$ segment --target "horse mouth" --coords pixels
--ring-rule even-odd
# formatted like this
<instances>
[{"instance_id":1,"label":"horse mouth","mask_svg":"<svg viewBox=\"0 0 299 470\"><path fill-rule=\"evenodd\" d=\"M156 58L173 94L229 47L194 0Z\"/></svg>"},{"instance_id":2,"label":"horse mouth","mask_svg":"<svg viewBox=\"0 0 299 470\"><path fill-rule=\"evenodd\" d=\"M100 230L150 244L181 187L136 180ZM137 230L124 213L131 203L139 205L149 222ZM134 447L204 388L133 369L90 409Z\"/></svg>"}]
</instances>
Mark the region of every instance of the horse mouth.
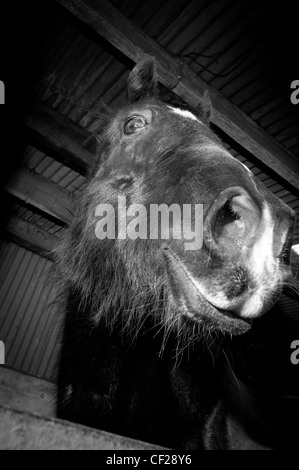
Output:
<instances>
[{"instance_id":1,"label":"horse mouth","mask_svg":"<svg viewBox=\"0 0 299 470\"><path fill-rule=\"evenodd\" d=\"M233 335L239 335L244 333L250 329L252 321L248 319L241 318L232 311L220 309L209 302L199 290L195 280L177 255L168 247L164 247L163 251L165 259L172 292L175 299L184 304L186 310L185 315L194 321L199 322L212 329Z\"/></svg>"}]
</instances>

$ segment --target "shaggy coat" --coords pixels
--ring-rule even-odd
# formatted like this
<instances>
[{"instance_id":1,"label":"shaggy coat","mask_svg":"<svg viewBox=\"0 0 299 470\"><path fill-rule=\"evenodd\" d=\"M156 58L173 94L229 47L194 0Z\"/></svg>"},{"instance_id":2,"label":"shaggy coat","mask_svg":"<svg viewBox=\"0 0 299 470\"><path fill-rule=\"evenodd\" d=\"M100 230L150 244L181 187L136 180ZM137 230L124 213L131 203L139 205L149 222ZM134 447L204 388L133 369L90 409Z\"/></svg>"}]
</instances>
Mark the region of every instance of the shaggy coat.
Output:
<instances>
[{"instance_id":1,"label":"shaggy coat","mask_svg":"<svg viewBox=\"0 0 299 470\"><path fill-rule=\"evenodd\" d=\"M152 60L145 60L133 69L128 80L128 104L107 117L107 123L99 139L99 167L83 192L73 221L55 252L56 278L68 295L65 310L64 334L59 367L57 413L58 417L172 448L187 449L217 449L283 447L291 442L292 434L280 433L280 428L286 425L279 389L276 394L272 366L267 362L273 346L266 333L280 315L277 307L272 308L284 283L290 282L289 248L293 223L293 212L263 187L243 165L232 157L208 126L210 108L207 94L197 109L191 108L171 93L162 91L157 82ZM126 197L127 205L140 204L150 212L150 204L203 205L202 247L197 250L185 250L186 237L176 238L178 227L170 221L170 239L164 239L161 232L157 238L118 239L118 213L114 222L115 238L98 239L99 204L109 204L116 209L119 196ZM273 326L272 337L275 342L277 331ZM129 221L137 215L129 212ZM271 312L255 320L272 307Z\"/></svg>"}]
</instances>

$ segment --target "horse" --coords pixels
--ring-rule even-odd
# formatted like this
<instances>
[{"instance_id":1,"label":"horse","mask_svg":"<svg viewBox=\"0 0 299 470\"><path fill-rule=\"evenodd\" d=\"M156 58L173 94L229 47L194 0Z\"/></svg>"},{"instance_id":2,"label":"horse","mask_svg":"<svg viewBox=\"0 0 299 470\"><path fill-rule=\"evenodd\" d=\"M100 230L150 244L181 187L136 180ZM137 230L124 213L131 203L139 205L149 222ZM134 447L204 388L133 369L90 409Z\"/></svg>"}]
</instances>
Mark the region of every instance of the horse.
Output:
<instances>
[{"instance_id":1,"label":"horse","mask_svg":"<svg viewBox=\"0 0 299 470\"><path fill-rule=\"evenodd\" d=\"M99 136L98 167L82 192L74 218L54 252L56 278L67 294L64 310L65 318L58 373L57 417L173 449L253 449L279 447L279 424L274 422L272 410L266 410L269 397L258 398L246 374L251 354L245 368L240 365L254 341L255 326L262 315L274 308L283 286L291 280L290 250L295 213L261 184L248 168L232 156L209 125L211 110L210 98L206 92L197 107L191 107L176 95L159 85L154 60L145 57L130 72L127 84L127 104L107 114L105 124Z\"/></svg>"}]
</instances>

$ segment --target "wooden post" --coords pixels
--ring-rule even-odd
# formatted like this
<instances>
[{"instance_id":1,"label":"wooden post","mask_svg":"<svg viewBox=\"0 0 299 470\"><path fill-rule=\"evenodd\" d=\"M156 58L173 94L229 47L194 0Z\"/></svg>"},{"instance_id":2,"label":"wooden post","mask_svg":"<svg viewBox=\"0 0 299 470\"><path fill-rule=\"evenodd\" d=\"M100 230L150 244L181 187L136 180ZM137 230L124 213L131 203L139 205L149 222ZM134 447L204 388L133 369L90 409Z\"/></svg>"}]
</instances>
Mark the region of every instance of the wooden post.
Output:
<instances>
[{"instance_id":1,"label":"wooden post","mask_svg":"<svg viewBox=\"0 0 299 470\"><path fill-rule=\"evenodd\" d=\"M158 450L163 450L163 448L152 444L148 444L143 442L101 431L96 430L80 425L56 419L47 418L32 414L14 410L8 407L0 406L0 449L19 450L107 450L112 451L127 450Z\"/></svg>"}]
</instances>

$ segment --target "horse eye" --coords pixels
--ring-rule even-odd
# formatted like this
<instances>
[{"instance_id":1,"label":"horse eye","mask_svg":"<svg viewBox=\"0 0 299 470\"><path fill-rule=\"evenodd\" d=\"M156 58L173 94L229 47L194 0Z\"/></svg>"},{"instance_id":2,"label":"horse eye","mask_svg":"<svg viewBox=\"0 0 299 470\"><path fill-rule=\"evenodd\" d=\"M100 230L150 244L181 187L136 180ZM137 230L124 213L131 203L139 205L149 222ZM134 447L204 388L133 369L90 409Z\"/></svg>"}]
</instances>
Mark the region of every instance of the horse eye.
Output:
<instances>
[{"instance_id":1,"label":"horse eye","mask_svg":"<svg viewBox=\"0 0 299 470\"><path fill-rule=\"evenodd\" d=\"M140 131L145 127L146 123L145 119L139 116L133 116L126 121L124 128L125 134L132 134Z\"/></svg>"}]
</instances>

